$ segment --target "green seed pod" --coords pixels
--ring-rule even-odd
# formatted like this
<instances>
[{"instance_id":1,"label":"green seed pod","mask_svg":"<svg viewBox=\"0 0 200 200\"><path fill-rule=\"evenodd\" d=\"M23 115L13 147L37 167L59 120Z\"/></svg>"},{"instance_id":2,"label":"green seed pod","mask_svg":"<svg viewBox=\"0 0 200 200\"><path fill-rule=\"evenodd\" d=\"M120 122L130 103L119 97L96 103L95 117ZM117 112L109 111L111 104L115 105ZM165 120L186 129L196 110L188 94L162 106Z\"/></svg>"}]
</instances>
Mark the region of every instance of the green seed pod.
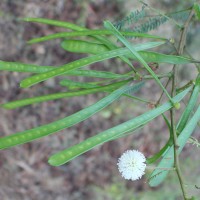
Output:
<instances>
[{"instance_id":1,"label":"green seed pod","mask_svg":"<svg viewBox=\"0 0 200 200\"><path fill-rule=\"evenodd\" d=\"M109 50L105 45L96 43L89 42L85 41L77 40L66 40L61 43L61 47L67 51L78 53L83 53L96 54L104 52Z\"/></svg>"}]
</instances>

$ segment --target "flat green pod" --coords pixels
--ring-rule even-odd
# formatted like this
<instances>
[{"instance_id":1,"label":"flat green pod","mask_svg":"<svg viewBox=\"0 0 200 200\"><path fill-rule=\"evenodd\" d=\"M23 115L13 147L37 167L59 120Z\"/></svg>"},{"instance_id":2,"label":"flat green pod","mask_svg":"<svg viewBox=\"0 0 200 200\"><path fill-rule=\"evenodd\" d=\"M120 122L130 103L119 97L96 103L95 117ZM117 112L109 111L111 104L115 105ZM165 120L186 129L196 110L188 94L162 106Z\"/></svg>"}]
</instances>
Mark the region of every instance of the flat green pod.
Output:
<instances>
[{"instance_id":1,"label":"flat green pod","mask_svg":"<svg viewBox=\"0 0 200 200\"><path fill-rule=\"evenodd\" d=\"M34 18L28 17L26 18L25 18L20 19L26 22L32 22L45 24L55 26L61 27L73 30L81 31L85 30L85 28L69 22L56 20L43 18Z\"/></svg>"},{"instance_id":2,"label":"flat green pod","mask_svg":"<svg viewBox=\"0 0 200 200\"><path fill-rule=\"evenodd\" d=\"M63 86L65 86L71 88L85 88L87 89L92 88L96 88L100 86L98 85L89 83L81 82L73 81L68 79L64 79L60 81L59 84Z\"/></svg>"},{"instance_id":3,"label":"flat green pod","mask_svg":"<svg viewBox=\"0 0 200 200\"><path fill-rule=\"evenodd\" d=\"M195 106L199 96L200 86L200 85L196 85L194 88L193 92L192 93L189 101L177 125L177 130L178 134L180 134L186 125L188 120L189 120L189 118Z\"/></svg>"},{"instance_id":4,"label":"flat green pod","mask_svg":"<svg viewBox=\"0 0 200 200\"><path fill-rule=\"evenodd\" d=\"M94 63L108 59L124 55L125 55L130 51L126 48L120 48L118 49L105 52L95 55L84 58L77 60L65 65L61 66L60 67L50 71L44 73L29 77L20 82L20 87L24 88L29 87L33 85L48 79L54 77L61 75L65 73ZM155 47L160 45L164 43L162 42L150 42L152 43L148 43L140 44L135 47L136 51Z\"/></svg>"},{"instance_id":5,"label":"flat green pod","mask_svg":"<svg viewBox=\"0 0 200 200\"><path fill-rule=\"evenodd\" d=\"M96 54L108 51L108 50L104 45L90 42L79 40L66 40L61 44L64 49L70 52L79 53L83 53ZM168 55L160 53L149 51L139 51L139 53L144 60L149 63L152 62L161 63L180 64L187 64L191 62L198 62L200 61L194 60L193 60L190 58L179 56L172 55ZM138 60L138 58L130 53L131 52L127 52L127 54L123 54L127 57L131 59ZM147 45L146 49L156 47L154 46L147 46L154 43L149 42L147 43L137 45L133 46L136 48L140 45ZM99 52L98 50L99 48Z\"/></svg>"},{"instance_id":6,"label":"flat green pod","mask_svg":"<svg viewBox=\"0 0 200 200\"><path fill-rule=\"evenodd\" d=\"M10 148L10 147L29 142L37 139L51 134L61 130L72 126L80 122L85 120L101 110L112 103L114 101L121 97L123 94L131 90L133 93L133 91L137 91L142 87L144 83L140 82L136 84L131 86L126 85L116 90L104 98L82 110L73 114L69 116L54 122L28 130L10 135L2 138L0 138L0 149Z\"/></svg>"},{"instance_id":7,"label":"flat green pod","mask_svg":"<svg viewBox=\"0 0 200 200\"><path fill-rule=\"evenodd\" d=\"M0 61L0 70L8 71L19 72L26 72L37 73L41 73L49 71L55 69L55 67L49 66L40 66L31 64L27 64L18 62L12 62Z\"/></svg>"},{"instance_id":8,"label":"flat green pod","mask_svg":"<svg viewBox=\"0 0 200 200\"><path fill-rule=\"evenodd\" d=\"M50 165L57 166L63 165L76 157L82 154L99 145L111 140L124 134L125 133L135 130L143 125L144 125L153 119L171 108L172 106L171 102L167 102L159 107L149 111L135 118L121 124L112 128L102 132L94 136L87 139L82 142L67 149L57 153L51 156L48 161ZM186 89L184 92L180 93L175 97L173 99L174 102L178 102L188 93L189 89Z\"/></svg>"},{"instance_id":9,"label":"flat green pod","mask_svg":"<svg viewBox=\"0 0 200 200\"><path fill-rule=\"evenodd\" d=\"M99 35L112 35L112 32L108 30L105 30L97 29L95 30L87 30L83 31L65 32L61 32L53 34L52 34L45 36L31 39L26 43L31 44L42 42L51 40L61 38L68 38L80 36L94 36L92 37ZM163 40L168 41L166 40L168 39L157 36L143 33L142 33L127 31L120 31L121 34L125 36L134 37L152 38L155 39Z\"/></svg>"},{"instance_id":10,"label":"flat green pod","mask_svg":"<svg viewBox=\"0 0 200 200\"><path fill-rule=\"evenodd\" d=\"M97 54L105 52L108 52L109 50L105 45L92 42L85 41L81 40L66 40L61 43L61 44L64 49L70 52L79 53L84 53ZM165 44L165 42L148 42L144 43L136 44L133 46L138 50L144 50L152 48L159 46L163 44ZM128 52L130 51L127 51L126 57L132 58L134 57L131 57L131 53ZM115 49L120 49L119 47ZM135 57L134 58L135 60Z\"/></svg>"},{"instance_id":11,"label":"flat green pod","mask_svg":"<svg viewBox=\"0 0 200 200\"><path fill-rule=\"evenodd\" d=\"M90 42L79 40L66 40L61 43L61 47L67 51L68 51L76 53L83 53L96 54L104 52L109 50L105 45L92 42Z\"/></svg>"},{"instance_id":12,"label":"flat green pod","mask_svg":"<svg viewBox=\"0 0 200 200\"><path fill-rule=\"evenodd\" d=\"M55 26L62 27L73 30L78 31L87 31L88 29L84 27L82 27L72 23L66 22L55 20L48 19L42 18L24 18L21 20L28 22L33 22L46 24ZM111 50L116 48L118 47L105 37L96 35L92 35L94 36L90 36L93 38L99 42L100 42L106 46ZM121 59L131 67L133 68L133 67L130 61L126 58L122 56L120 56Z\"/></svg>"},{"instance_id":13,"label":"flat green pod","mask_svg":"<svg viewBox=\"0 0 200 200\"><path fill-rule=\"evenodd\" d=\"M56 76L62 75L76 69L98 62L108 59L120 56L121 55L125 55L127 54L129 50L125 48L121 48L119 49L110 51L92 56L91 56L77 60L65 65L61 66L60 67L50 71L44 73L29 77L21 81L20 86L20 87L25 88L29 87L43 81ZM184 64L198 62L200 62L192 59L179 56L176 56L161 54L153 52L142 51L138 53L140 54L140 55L145 61L146 62L157 62L159 63L164 62L174 64ZM131 55L132 59L133 58L135 56ZM134 59L138 60L136 57Z\"/></svg>"},{"instance_id":14,"label":"flat green pod","mask_svg":"<svg viewBox=\"0 0 200 200\"><path fill-rule=\"evenodd\" d=\"M46 101L50 101L62 98L68 98L77 96L81 96L89 94L91 94L99 92L108 92L118 88L127 83L132 79L128 79L130 80L121 81L110 84L104 86L93 88L76 91L70 92L64 92L51 94L29 98L18 100L13 101L3 104L0 106L6 109L14 109L25 106L37 103L45 102Z\"/></svg>"},{"instance_id":15,"label":"flat green pod","mask_svg":"<svg viewBox=\"0 0 200 200\"><path fill-rule=\"evenodd\" d=\"M0 70L7 71L17 72L32 73L41 73L49 71L56 68L57 67L49 66L40 66L31 64L27 64L18 62L14 62L0 61ZM124 74L118 74L110 72L105 71L89 70L72 70L62 75L71 76L80 76L93 77L110 79L117 78L128 77L128 75Z\"/></svg>"},{"instance_id":16,"label":"flat green pod","mask_svg":"<svg viewBox=\"0 0 200 200\"><path fill-rule=\"evenodd\" d=\"M178 64L183 64L196 63L200 63L200 61L192 59L188 57L178 56L172 55L168 55L160 53L149 51L140 51L139 53L143 59L147 62L154 62L161 63ZM129 56L132 57L134 59L136 58L133 56Z\"/></svg>"},{"instance_id":17,"label":"flat green pod","mask_svg":"<svg viewBox=\"0 0 200 200\"><path fill-rule=\"evenodd\" d=\"M71 30L78 31L82 32L83 35L91 35L98 40L104 42L102 43L107 42L107 38L102 36L97 36L100 35L104 35L111 34L111 32L107 30L91 30L69 22L63 21L55 20L44 18L32 18L29 17L25 18L20 19L27 22L32 22L45 24L54 26L66 28ZM127 36L140 37L151 38L165 40L167 39L159 36L158 36L142 33L135 32L129 31L122 31L122 34ZM79 34L75 36L81 36ZM73 37L73 34L72 35Z\"/></svg>"},{"instance_id":18,"label":"flat green pod","mask_svg":"<svg viewBox=\"0 0 200 200\"><path fill-rule=\"evenodd\" d=\"M122 78L126 77L130 77L130 75L128 74L118 74L110 72L104 71L91 70L87 70L79 69L80 70L76 70L70 71L64 74L64 75L79 76L94 77L108 79Z\"/></svg>"}]
</instances>

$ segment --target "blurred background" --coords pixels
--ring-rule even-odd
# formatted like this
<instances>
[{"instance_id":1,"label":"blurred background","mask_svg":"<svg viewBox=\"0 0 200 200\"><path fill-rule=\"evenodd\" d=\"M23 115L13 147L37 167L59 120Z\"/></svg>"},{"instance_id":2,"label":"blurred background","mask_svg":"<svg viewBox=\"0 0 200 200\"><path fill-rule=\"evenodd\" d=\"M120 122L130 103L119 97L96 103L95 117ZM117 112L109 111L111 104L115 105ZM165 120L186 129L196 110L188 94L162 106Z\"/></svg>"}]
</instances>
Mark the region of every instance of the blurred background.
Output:
<instances>
[{"instance_id":1,"label":"blurred background","mask_svg":"<svg viewBox=\"0 0 200 200\"><path fill-rule=\"evenodd\" d=\"M151 107L123 97L96 115L87 120L72 127L36 141L6 150L0 152L0 200L83 200L87 199L106 200L134 200L138 199L147 200L161 199L171 200L182 199L180 187L175 173L171 172L166 181L160 186L156 188L150 188L147 182L147 176L138 181L133 182L124 180L120 175L117 168L117 159L126 149L137 149L141 151L148 157L160 150L167 140L169 134L163 119L158 117L142 129L127 137L105 144L86 153L67 164L60 167L52 167L48 165L47 160L50 155L73 145L93 135L141 114ZM60 39L27 46L26 41L32 38L50 34L65 30L61 28L39 24L22 22L17 19L24 17L41 17L67 21L93 29L98 28L103 28L102 21L107 20L114 22L126 16L137 9L141 10L142 6L138 1L106 0L91 1L69 0L0 0L0 60L9 61L15 61L40 65L47 65L58 66L80 58L86 55L65 52L60 46ZM102 98L106 94L100 93L85 96L46 102L13 110L5 110L0 107L0 136L5 136L57 120L78 111ZM22 74L15 72L0 72L0 104L13 100L53 93L60 91L66 91L66 89L58 85L59 78L52 79L28 89L19 89L19 82L30 74ZM200 149L191 144L187 144L181 156L182 171L188 184L187 188L190 193L200 196L200 190L194 187L194 183L200 187L200 178L199 157ZM193 1L166 0L158 1L149 0L145 2L151 6L164 12L171 12L190 7ZM194 58L199 59L200 33L200 26L197 22L192 24L188 35L187 48ZM123 73L127 72L129 68L118 59L113 59L90 66L92 69ZM180 33L173 23L169 21L150 33L178 40ZM160 90L153 81L149 81L138 94L154 102L160 97ZM196 71L194 65L180 66L179 76L180 86L195 77ZM169 71L173 67L164 64L158 68L158 73ZM199 128L192 136L200 139ZM85 81L82 77L73 80ZM163 83L167 82L163 78Z\"/></svg>"}]
</instances>

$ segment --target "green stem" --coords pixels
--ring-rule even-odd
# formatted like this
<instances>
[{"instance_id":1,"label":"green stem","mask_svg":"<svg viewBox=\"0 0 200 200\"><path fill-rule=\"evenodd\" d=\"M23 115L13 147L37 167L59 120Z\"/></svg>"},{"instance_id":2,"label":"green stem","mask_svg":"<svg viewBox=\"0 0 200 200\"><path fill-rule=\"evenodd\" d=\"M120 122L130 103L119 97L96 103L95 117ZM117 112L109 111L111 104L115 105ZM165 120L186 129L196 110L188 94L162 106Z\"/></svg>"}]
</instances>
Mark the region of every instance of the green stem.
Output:
<instances>
[{"instance_id":1,"label":"green stem","mask_svg":"<svg viewBox=\"0 0 200 200\"><path fill-rule=\"evenodd\" d=\"M156 106L159 105L160 102L164 93L163 89L162 92L159 98L156 103ZM166 89L171 79L172 73L168 80L165 86Z\"/></svg>"},{"instance_id":2,"label":"green stem","mask_svg":"<svg viewBox=\"0 0 200 200\"><path fill-rule=\"evenodd\" d=\"M179 181L182 191L184 199L187 200L187 194L184 185L183 177L181 172L179 160L178 154L177 137L175 119L175 111L173 107L170 111L171 123L173 137L174 153L174 165ZM190 14L186 22L185 23L181 33L181 35L178 50L178 54L180 55L183 53L184 47L186 43L187 29L188 31L189 24L194 14L194 12L195 11L191 10ZM177 76L178 70L177 65L174 65L173 70L172 84L172 88L171 95L172 97L176 95L177 80Z\"/></svg>"},{"instance_id":3,"label":"green stem","mask_svg":"<svg viewBox=\"0 0 200 200\"><path fill-rule=\"evenodd\" d=\"M170 73L161 74L157 74L155 75L159 78L165 78L169 77L169 79L172 75L171 71ZM151 75L146 75L141 78L143 79L153 79L155 78Z\"/></svg>"}]
</instances>

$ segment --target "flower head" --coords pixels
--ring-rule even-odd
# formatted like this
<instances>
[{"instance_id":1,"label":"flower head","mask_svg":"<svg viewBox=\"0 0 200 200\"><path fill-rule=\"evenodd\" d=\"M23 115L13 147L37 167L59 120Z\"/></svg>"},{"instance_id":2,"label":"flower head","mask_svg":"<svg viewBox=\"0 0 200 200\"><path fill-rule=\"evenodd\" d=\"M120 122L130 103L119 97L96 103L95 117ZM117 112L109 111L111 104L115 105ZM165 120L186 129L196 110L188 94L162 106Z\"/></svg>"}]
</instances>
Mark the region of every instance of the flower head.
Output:
<instances>
[{"instance_id":1,"label":"flower head","mask_svg":"<svg viewBox=\"0 0 200 200\"><path fill-rule=\"evenodd\" d=\"M125 179L130 180L137 180L141 178L145 173L146 164L145 163L146 159L144 155L140 152L136 150L126 150L119 159L117 164L118 166L119 171Z\"/></svg>"}]
</instances>

